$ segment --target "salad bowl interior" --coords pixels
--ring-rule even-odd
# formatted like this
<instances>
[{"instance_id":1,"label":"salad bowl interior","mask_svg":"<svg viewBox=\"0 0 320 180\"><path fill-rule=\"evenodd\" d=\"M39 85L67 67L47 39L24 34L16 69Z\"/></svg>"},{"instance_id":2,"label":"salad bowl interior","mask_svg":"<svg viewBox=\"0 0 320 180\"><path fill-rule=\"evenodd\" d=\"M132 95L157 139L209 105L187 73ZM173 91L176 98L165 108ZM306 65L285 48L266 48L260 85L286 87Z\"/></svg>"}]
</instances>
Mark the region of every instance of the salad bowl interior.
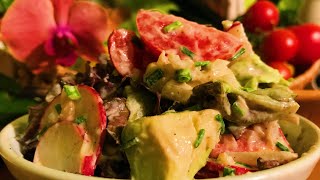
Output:
<instances>
[{"instance_id":1,"label":"salad bowl interior","mask_svg":"<svg viewBox=\"0 0 320 180\"><path fill-rule=\"evenodd\" d=\"M246 179L250 180L257 179L261 180L264 179L307 179L320 157L320 131L318 127L310 121L300 115L300 123L298 124L290 123L285 121L279 122L288 140L291 144L293 148L299 155L298 159L284 165L266 170L238 176L228 176L220 179L231 179L229 180ZM24 159L20 149L19 142L15 139L20 136L27 126L27 116L23 116L9 124L0 132L0 153L9 170L15 178L20 179L76 179L80 180L84 179L89 180L107 179L109 178L93 177L89 177L56 170L41 166Z\"/></svg>"}]
</instances>

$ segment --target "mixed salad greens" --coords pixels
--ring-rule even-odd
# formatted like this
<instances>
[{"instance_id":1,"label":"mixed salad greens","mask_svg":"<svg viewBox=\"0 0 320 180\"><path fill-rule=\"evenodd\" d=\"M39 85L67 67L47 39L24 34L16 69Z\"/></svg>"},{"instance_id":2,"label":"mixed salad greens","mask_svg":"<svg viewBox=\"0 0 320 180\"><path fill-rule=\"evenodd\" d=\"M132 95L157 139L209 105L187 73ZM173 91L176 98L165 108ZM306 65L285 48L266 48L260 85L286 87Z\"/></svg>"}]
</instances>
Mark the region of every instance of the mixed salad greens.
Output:
<instances>
[{"instance_id":1,"label":"mixed salad greens","mask_svg":"<svg viewBox=\"0 0 320 180\"><path fill-rule=\"evenodd\" d=\"M295 95L288 87L290 83L281 77L280 73L267 65L254 53L240 22L223 21L224 31L203 25L172 15L168 15L152 10L138 10L136 19L139 38L134 32L124 29L116 29L110 36L108 42L109 56L104 56L100 63L93 65L88 63L84 72L64 75L47 95L46 102L30 108L29 125L24 134L19 140L22 145L25 158L37 164L60 170L79 174L113 178L152 179L179 179L210 178L243 174L271 168L290 162L298 157L289 144L277 121L296 123L300 118L296 115L299 105L294 101Z\"/></svg>"}]
</instances>

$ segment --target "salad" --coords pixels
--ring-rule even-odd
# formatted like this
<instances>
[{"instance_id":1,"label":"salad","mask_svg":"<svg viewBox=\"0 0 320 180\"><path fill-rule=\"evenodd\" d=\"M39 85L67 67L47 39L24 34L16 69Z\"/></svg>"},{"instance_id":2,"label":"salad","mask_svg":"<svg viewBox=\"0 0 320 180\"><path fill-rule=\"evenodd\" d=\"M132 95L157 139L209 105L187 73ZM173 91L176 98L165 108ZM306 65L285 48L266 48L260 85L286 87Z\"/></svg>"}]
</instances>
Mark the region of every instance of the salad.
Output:
<instances>
[{"instance_id":1,"label":"salad","mask_svg":"<svg viewBox=\"0 0 320 180\"><path fill-rule=\"evenodd\" d=\"M65 74L46 96L46 102L30 108L29 115L29 125L23 136L19 138L25 158L37 164L63 171L91 176L114 178L130 178L139 180L156 179L178 179L211 178L244 174L271 168L290 162L298 157L289 144L279 125L279 121L298 123L299 117L295 114L300 106L294 101L295 95L288 87L290 83L281 76L278 71L265 64L253 51L240 22L223 21L225 32L178 17L151 10L138 10L136 23L139 35L129 30L123 29L114 30L108 40L108 55L100 58L100 62L95 64L87 64L84 72Z\"/></svg>"}]
</instances>

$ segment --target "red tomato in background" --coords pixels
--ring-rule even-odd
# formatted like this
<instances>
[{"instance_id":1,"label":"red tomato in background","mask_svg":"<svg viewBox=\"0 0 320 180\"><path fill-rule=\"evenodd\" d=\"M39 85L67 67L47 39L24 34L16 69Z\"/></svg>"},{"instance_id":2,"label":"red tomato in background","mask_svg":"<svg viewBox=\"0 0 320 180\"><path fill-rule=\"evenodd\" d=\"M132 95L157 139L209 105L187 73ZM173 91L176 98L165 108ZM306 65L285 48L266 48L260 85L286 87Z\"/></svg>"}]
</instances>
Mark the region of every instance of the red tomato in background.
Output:
<instances>
[{"instance_id":1,"label":"red tomato in background","mask_svg":"<svg viewBox=\"0 0 320 180\"><path fill-rule=\"evenodd\" d=\"M260 1L258 1L253 5L250 7L246 13L243 18L243 23L245 28L250 32L269 31L273 29L274 27L278 25L279 21L279 11L276 6L272 2L264 0Z\"/></svg>"},{"instance_id":2,"label":"red tomato in background","mask_svg":"<svg viewBox=\"0 0 320 180\"><path fill-rule=\"evenodd\" d=\"M295 34L297 37L299 41L299 48L297 54L297 55L292 62L294 64L311 64L320 58L320 27L319 25L311 24L305 24L296 26L290 28Z\"/></svg>"},{"instance_id":3,"label":"red tomato in background","mask_svg":"<svg viewBox=\"0 0 320 180\"><path fill-rule=\"evenodd\" d=\"M298 46L299 42L295 34L289 30L285 29L277 29L266 35L266 36L263 41L261 49L263 57L264 57L267 62L276 61L274 60L281 61L287 61L294 57L296 54L298 50Z\"/></svg>"},{"instance_id":4,"label":"red tomato in background","mask_svg":"<svg viewBox=\"0 0 320 180\"><path fill-rule=\"evenodd\" d=\"M294 71L293 66L290 66L288 63L279 61L274 61L267 64L272 67L273 67L273 68L278 70L281 75L282 75L284 79L288 79L292 77L293 77Z\"/></svg>"}]
</instances>

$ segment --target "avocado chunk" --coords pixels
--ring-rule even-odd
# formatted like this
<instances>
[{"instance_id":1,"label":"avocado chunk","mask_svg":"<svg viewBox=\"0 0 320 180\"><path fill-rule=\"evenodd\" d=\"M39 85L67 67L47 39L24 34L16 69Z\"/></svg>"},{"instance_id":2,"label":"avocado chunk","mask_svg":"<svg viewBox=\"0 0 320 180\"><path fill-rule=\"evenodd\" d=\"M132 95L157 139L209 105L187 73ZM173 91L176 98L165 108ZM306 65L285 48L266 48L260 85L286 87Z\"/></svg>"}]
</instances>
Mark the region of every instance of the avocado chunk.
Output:
<instances>
[{"instance_id":1,"label":"avocado chunk","mask_svg":"<svg viewBox=\"0 0 320 180\"><path fill-rule=\"evenodd\" d=\"M216 120L216 115L221 116L217 110L210 109L199 111L185 111L177 113L168 113L156 116L145 117L129 122L122 132L122 146L127 156L130 166L132 179L139 180L152 180L193 179L194 176L206 163L208 156L219 140L221 126L220 122Z\"/></svg>"},{"instance_id":2,"label":"avocado chunk","mask_svg":"<svg viewBox=\"0 0 320 180\"><path fill-rule=\"evenodd\" d=\"M291 83L290 82L284 79L280 73L275 69L274 69L263 62L260 58L260 57L255 54L254 55L246 57L247 58L240 58L234 61L228 65L242 86L254 90L258 89L259 84L279 84L287 86Z\"/></svg>"},{"instance_id":3,"label":"avocado chunk","mask_svg":"<svg viewBox=\"0 0 320 180\"><path fill-rule=\"evenodd\" d=\"M270 88L260 89L250 92L245 91L241 89L232 87L232 86L226 83L217 81L218 82L209 82L198 86L193 89L193 95L190 100L192 103L199 103L202 107L210 109L210 108L219 110L225 119L240 126L245 125L245 126L263 122L272 121L282 119L287 119L295 115L295 114L299 108L299 104L294 99L295 95L288 87L280 85L275 85Z\"/></svg>"},{"instance_id":4,"label":"avocado chunk","mask_svg":"<svg viewBox=\"0 0 320 180\"><path fill-rule=\"evenodd\" d=\"M192 94L193 87L212 81L222 81L227 82L237 88L240 88L241 86L231 70L228 67L229 61L221 60L216 60L213 62L206 61L207 64L204 67L198 64L204 61L195 62L190 59L180 59L178 55L162 53L159 57L158 61L149 64L144 75L144 81L146 85L151 91L156 93L160 93L162 97L185 104L187 104L189 99ZM190 81L184 82L179 82L176 77L178 70L187 70L191 77Z\"/></svg>"}]
</instances>

